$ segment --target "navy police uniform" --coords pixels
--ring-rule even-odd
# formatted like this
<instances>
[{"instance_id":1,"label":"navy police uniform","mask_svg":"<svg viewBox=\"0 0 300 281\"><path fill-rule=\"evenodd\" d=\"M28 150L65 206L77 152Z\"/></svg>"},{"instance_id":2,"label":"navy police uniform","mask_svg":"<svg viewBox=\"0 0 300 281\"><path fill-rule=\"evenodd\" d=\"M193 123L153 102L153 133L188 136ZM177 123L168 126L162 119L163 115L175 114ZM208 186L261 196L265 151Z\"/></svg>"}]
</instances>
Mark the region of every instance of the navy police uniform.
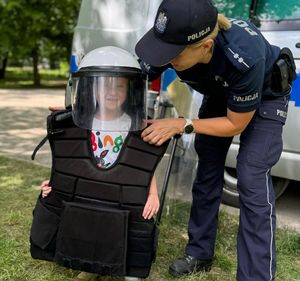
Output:
<instances>
[{"instance_id":1,"label":"navy police uniform","mask_svg":"<svg viewBox=\"0 0 300 281\"><path fill-rule=\"evenodd\" d=\"M251 281L274 280L276 262L275 249L275 197L270 174L271 168L278 160L282 151L282 128L286 120L289 94L289 87L278 92L274 92L272 85L272 69L280 54L280 49L268 43L254 25L245 21L231 19L232 27L226 31L221 30L215 40L213 55L209 64L197 64L191 68L177 73L180 79L204 95L203 103L199 111L199 118L209 118L226 116L228 107L233 112L248 112L256 110L255 115L240 137L240 146L237 161L238 190L240 197L240 221L238 235L238 264L237 281ZM195 138L195 148L199 158L197 174L193 186L193 200L188 228L189 238L185 253L201 260L213 259L216 234L218 213L223 185L223 175L226 156L233 137L217 137L201 134L197 134ZM144 64L144 68L148 73L151 79L167 67L154 68Z\"/></svg>"}]
</instances>

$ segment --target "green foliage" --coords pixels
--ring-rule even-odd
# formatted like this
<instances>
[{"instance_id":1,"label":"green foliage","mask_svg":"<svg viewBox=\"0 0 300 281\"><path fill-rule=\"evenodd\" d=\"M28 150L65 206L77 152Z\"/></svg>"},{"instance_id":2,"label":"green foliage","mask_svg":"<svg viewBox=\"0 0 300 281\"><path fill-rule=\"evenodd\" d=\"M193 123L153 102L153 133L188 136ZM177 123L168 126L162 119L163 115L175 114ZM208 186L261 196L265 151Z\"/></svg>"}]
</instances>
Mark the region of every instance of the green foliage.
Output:
<instances>
[{"instance_id":1,"label":"green foliage","mask_svg":"<svg viewBox=\"0 0 300 281\"><path fill-rule=\"evenodd\" d=\"M0 29L1 35L0 50L10 50L10 56L16 60L26 58L32 55L33 50L36 50L40 56L44 56L58 58L62 57L67 58L70 52L73 31L80 6L80 0L11 0L0 2Z\"/></svg>"},{"instance_id":2,"label":"green foliage","mask_svg":"<svg viewBox=\"0 0 300 281\"><path fill-rule=\"evenodd\" d=\"M13 89L26 88L30 88L34 87L32 79L32 68L28 67L8 67L6 71L6 75L5 79L0 80L0 89ZM41 84L38 88L65 88L68 76L69 75L68 70L68 63L61 63L60 68L55 70L47 69L41 69L39 70L41 78Z\"/></svg>"},{"instance_id":3,"label":"green foliage","mask_svg":"<svg viewBox=\"0 0 300 281\"><path fill-rule=\"evenodd\" d=\"M78 272L44 261L34 260L30 257L29 248L29 235L33 209L40 190L39 186L42 180L49 178L50 170L27 162L4 158L0 156L0 214L0 269L0 281L62 281L71 280ZM176 200L167 200L165 206L160 229L159 245L156 260L152 268L150 276L144 280L153 281L175 280L168 273L168 267L175 258L182 255L187 241L186 226L188 220L190 204ZM215 260L211 271L206 273L197 273L180 279L180 281L234 281L237 267L236 254L236 236L239 219L222 212L219 216L219 225L216 246ZM277 234L277 251L278 267L276 280L285 281L299 281L300 271L300 234L281 229ZM121 278L101 277L100 281L111 281L122 280Z\"/></svg>"}]
</instances>

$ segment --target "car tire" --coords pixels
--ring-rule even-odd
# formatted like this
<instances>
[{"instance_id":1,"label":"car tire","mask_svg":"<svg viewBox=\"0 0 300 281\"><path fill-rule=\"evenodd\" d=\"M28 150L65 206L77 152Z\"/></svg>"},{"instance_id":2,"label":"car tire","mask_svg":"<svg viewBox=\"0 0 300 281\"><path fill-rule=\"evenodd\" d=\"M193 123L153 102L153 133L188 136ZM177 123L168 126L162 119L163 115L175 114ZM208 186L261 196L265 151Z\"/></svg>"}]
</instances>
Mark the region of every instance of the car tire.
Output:
<instances>
[{"instance_id":1,"label":"car tire","mask_svg":"<svg viewBox=\"0 0 300 281\"><path fill-rule=\"evenodd\" d=\"M222 199L222 203L234 207L239 208L239 196L237 190L237 186L236 169L232 168L225 168L224 175L224 182ZM283 194L289 184L290 181L291 180L273 176L272 178L274 190L275 190L276 198L277 199Z\"/></svg>"}]
</instances>

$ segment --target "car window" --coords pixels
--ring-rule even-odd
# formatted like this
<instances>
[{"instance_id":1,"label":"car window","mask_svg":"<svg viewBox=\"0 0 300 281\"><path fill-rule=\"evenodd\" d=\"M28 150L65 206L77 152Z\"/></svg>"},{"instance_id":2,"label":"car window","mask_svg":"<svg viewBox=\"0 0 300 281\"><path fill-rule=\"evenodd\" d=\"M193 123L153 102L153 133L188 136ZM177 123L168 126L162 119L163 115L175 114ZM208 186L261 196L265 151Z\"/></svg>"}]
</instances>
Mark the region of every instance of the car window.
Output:
<instances>
[{"instance_id":1,"label":"car window","mask_svg":"<svg viewBox=\"0 0 300 281\"><path fill-rule=\"evenodd\" d=\"M228 17L244 19L246 19L249 17L249 13L251 2L251 0L214 0L214 2L220 13L222 13Z\"/></svg>"},{"instance_id":2,"label":"car window","mask_svg":"<svg viewBox=\"0 0 300 281\"><path fill-rule=\"evenodd\" d=\"M259 19L270 20L278 20L276 21L285 20L289 20L300 19L300 1L298 0L263 0L259 1L256 2L258 2L257 7L257 15Z\"/></svg>"},{"instance_id":3,"label":"car window","mask_svg":"<svg viewBox=\"0 0 300 281\"><path fill-rule=\"evenodd\" d=\"M288 31L295 30L300 31L300 0L241 0L215 0L214 2L218 8L219 11L229 17L247 19L250 17L253 22L263 31L272 31L281 30ZM252 10L252 15L251 12L251 8Z\"/></svg>"}]
</instances>

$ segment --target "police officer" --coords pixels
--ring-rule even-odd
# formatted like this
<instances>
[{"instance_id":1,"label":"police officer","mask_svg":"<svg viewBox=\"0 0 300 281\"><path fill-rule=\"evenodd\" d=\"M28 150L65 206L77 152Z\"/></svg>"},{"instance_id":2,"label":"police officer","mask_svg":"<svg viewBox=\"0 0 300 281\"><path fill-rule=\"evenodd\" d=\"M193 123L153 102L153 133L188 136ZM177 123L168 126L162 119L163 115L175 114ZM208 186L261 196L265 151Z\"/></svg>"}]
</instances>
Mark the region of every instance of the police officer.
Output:
<instances>
[{"instance_id":1,"label":"police officer","mask_svg":"<svg viewBox=\"0 0 300 281\"><path fill-rule=\"evenodd\" d=\"M278 47L270 45L254 25L246 21L227 18L220 14L209 0L164 0L158 9L154 25L136 45L136 52L141 60L141 64L151 80L168 68L173 68L181 80L205 95L199 113L199 119L172 118L150 121L150 125L142 133L143 140L158 146L178 133L195 133L195 148L199 158L197 174L192 188L193 198L188 228L189 239L183 256L174 261L169 268L170 274L177 277L197 271L209 270L213 262L218 213L223 185L223 175L226 155L234 135L240 134L240 146L237 162L238 190L240 197L240 221L237 242L238 264L237 281L266 281L274 280L276 266L275 243L275 197L270 172L272 167L279 159L282 149L282 128L286 120L290 86L293 75L293 60L288 49L281 51Z\"/></svg>"}]
</instances>

